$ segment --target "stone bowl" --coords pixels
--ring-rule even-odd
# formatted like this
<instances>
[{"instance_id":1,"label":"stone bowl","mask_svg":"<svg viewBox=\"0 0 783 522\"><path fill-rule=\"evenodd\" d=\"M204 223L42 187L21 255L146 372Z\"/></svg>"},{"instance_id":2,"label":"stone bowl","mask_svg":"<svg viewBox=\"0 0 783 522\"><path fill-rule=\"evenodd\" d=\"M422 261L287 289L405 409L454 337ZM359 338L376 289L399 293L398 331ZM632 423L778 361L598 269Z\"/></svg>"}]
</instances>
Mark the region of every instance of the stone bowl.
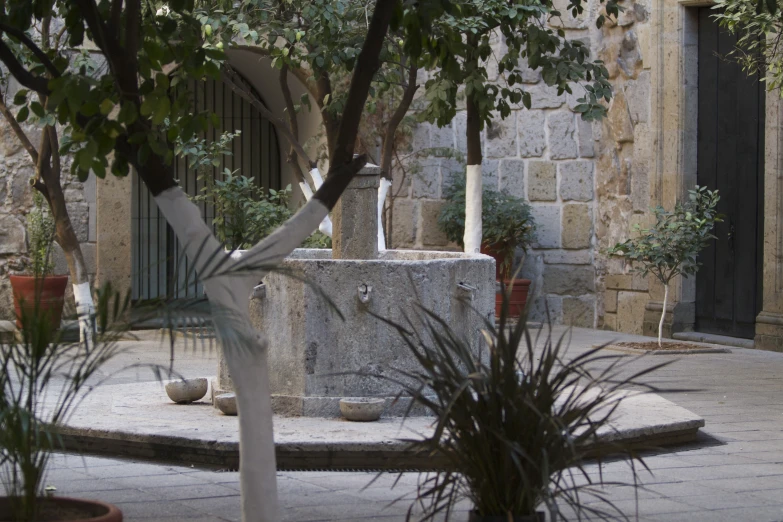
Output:
<instances>
[{"instance_id":1,"label":"stone bowl","mask_svg":"<svg viewBox=\"0 0 783 522\"><path fill-rule=\"evenodd\" d=\"M215 405L220 411L226 415L236 416L238 411L237 409L236 396L234 393L223 393L215 396Z\"/></svg>"},{"instance_id":2,"label":"stone bowl","mask_svg":"<svg viewBox=\"0 0 783 522\"><path fill-rule=\"evenodd\" d=\"M188 379L173 381L166 384L165 389L167 394L172 401L179 404L187 404L199 400L205 396L208 390L208 380L205 378L197 378L193 379Z\"/></svg>"},{"instance_id":3,"label":"stone bowl","mask_svg":"<svg viewBox=\"0 0 783 522\"><path fill-rule=\"evenodd\" d=\"M339 401L339 405L341 413L347 420L363 422L378 421L385 408L385 399L381 398L366 398L359 397L355 398L344 398Z\"/></svg>"}]
</instances>

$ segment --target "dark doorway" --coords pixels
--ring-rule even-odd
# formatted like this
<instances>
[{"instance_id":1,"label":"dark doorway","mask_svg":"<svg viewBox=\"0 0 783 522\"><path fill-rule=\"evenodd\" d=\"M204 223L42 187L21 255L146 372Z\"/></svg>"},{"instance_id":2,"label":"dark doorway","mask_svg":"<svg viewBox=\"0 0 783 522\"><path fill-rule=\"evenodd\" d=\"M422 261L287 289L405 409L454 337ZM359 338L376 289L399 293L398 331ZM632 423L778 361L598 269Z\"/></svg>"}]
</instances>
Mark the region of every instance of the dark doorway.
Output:
<instances>
[{"instance_id":1,"label":"dark doorway","mask_svg":"<svg viewBox=\"0 0 783 522\"><path fill-rule=\"evenodd\" d=\"M260 187L279 189L282 184L278 141L275 129L257 110L220 81L209 79L198 83L192 82L189 87L193 95L193 110L214 112L220 119L220 125L199 133L198 138L211 142L219 138L223 131L242 131L231 143L231 155L221 157L220 164L203 174L220 180L224 169L252 178ZM166 222L145 185L136 177L133 186L132 222L132 296L134 300L144 300L162 297L185 298L202 297L203 289L187 260L181 254L181 247L171 228ZM187 165L184 159L177 157L172 167L180 186L190 197L200 194L207 181ZM202 200L198 205L204 220L211 224L214 217L213 205Z\"/></svg>"},{"instance_id":2,"label":"dark doorway","mask_svg":"<svg viewBox=\"0 0 783 522\"><path fill-rule=\"evenodd\" d=\"M696 327L698 331L753 339L756 316L761 308L762 243L765 85L756 77L748 76L730 55L738 39L719 27L711 17L716 12L709 8L699 8L697 183L720 191L719 211L725 215L724 222L717 225L715 234L718 238L699 257L702 266L696 277Z\"/></svg>"}]
</instances>

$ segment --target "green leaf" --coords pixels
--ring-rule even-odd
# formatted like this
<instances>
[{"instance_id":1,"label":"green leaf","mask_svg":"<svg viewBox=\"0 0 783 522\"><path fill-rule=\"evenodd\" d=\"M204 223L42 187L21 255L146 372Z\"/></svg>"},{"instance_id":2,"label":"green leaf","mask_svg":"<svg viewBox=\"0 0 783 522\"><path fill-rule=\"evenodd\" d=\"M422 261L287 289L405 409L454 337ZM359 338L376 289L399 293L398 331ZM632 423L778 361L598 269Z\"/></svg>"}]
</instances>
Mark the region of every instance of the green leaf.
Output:
<instances>
[{"instance_id":1,"label":"green leaf","mask_svg":"<svg viewBox=\"0 0 783 522\"><path fill-rule=\"evenodd\" d=\"M18 122L22 123L26 121L29 115L29 110L28 106L23 106L18 113L16 118Z\"/></svg>"}]
</instances>

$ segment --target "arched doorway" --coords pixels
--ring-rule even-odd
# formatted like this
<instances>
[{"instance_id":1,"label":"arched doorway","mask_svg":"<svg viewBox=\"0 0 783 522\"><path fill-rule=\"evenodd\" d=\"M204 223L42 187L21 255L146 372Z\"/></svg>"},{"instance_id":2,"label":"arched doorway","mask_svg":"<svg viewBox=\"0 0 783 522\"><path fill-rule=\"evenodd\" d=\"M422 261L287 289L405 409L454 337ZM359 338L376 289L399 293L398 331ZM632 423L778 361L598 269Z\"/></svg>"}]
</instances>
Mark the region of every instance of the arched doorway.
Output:
<instances>
[{"instance_id":1,"label":"arched doorway","mask_svg":"<svg viewBox=\"0 0 783 522\"><path fill-rule=\"evenodd\" d=\"M275 129L259 112L220 81L209 80L192 84L194 111L212 111L220 117L221 126L201 134L200 138L213 141L225 131L241 131L241 135L231 142L231 154L222 158L220 164L206 173L218 180L225 168L253 179L261 187L279 189L282 183L279 146ZM166 296L175 298L196 297L203 295L203 290L187 261L181 254L181 246L155 204L153 199L138 177L134 175L131 212L132 222L132 299L145 300ZM181 187L190 196L198 195L205 185L194 170L187 168L185 159L177 158L172 167ZM210 225L214 216L212 205L207 202L198 202L202 216Z\"/></svg>"}]
</instances>

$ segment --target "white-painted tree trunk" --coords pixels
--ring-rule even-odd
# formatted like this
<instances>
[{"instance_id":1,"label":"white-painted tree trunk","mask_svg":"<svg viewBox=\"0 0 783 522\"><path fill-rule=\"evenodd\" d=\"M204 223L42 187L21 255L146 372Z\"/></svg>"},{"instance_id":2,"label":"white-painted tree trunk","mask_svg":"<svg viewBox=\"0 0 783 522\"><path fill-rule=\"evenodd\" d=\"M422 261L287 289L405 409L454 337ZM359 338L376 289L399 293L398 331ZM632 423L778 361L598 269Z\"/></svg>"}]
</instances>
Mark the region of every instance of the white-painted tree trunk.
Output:
<instances>
[{"instance_id":1,"label":"white-painted tree trunk","mask_svg":"<svg viewBox=\"0 0 783 522\"><path fill-rule=\"evenodd\" d=\"M465 229L463 239L465 253L476 253L480 252L482 240L482 165L467 165L466 186Z\"/></svg>"},{"instance_id":2,"label":"white-painted tree trunk","mask_svg":"<svg viewBox=\"0 0 783 522\"><path fill-rule=\"evenodd\" d=\"M378 213L377 217L378 229L378 234L377 238L378 242L378 252L387 250L386 249L385 235L383 225L383 211L388 192L391 185L391 180L381 176L378 192Z\"/></svg>"},{"instance_id":3,"label":"white-painted tree trunk","mask_svg":"<svg viewBox=\"0 0 783 522\"><path fill-rule=\"evenodd\" d=\"M94 322L95 314L95 309L89 283L84 281L84 283L72 284L79 328L80 342L92 345L95 326Z\"/></svg>"},{"instance_id":4,"label":"white-painted tree trunk","mask_svg":"<svg viewBox=\"0 0 783 522\"><path fill-rule=\"evenodd\" d=\"M665 318L668 299L669 287L668 283L664 285L664 298L661 317L659 322L658 333L658 344L660 348L662 345L662 333L664 321Z\"/></svg>"},{"instance_id":5,"label":"white-painted tree trunk","mask_svg":"<svg viewBox=\"0 0 783 522\"><path fill-rule=\"evenodd\" d=\"M332 236L332 223L328 214L319 225L318 229L327 236L331 238ZM314 168L309 171L316 191L320 188L323 183L323 179L318 168ZM307 202L309 202L313 194L312 190L305 180L305 181L299 183L301 189Z\"/></svg>"},{"instance_id":6,"label":"white-painted tree trunk","mask_svg":"<svg viewBox=\"0 0 783 522\"><path fill-rule=\"evenodd\" d=\"M236 388L240 429L240 476L242 500L242 521L247 522L276 522L279 518L276 479L276 466L273 433L273 422L267 362L267 342L262 332L255 331L249 320L249 295L253 287L270 268L278 264L305 239L328 214L328 209L318 200L312 199L283 226L249 250L239 259L230 258L204 222L197 208L178 186L164 191L154 198L158 207L184 247L185 253L200 276L212 309L217 337Z\"/></svg>"}]
</instances>

